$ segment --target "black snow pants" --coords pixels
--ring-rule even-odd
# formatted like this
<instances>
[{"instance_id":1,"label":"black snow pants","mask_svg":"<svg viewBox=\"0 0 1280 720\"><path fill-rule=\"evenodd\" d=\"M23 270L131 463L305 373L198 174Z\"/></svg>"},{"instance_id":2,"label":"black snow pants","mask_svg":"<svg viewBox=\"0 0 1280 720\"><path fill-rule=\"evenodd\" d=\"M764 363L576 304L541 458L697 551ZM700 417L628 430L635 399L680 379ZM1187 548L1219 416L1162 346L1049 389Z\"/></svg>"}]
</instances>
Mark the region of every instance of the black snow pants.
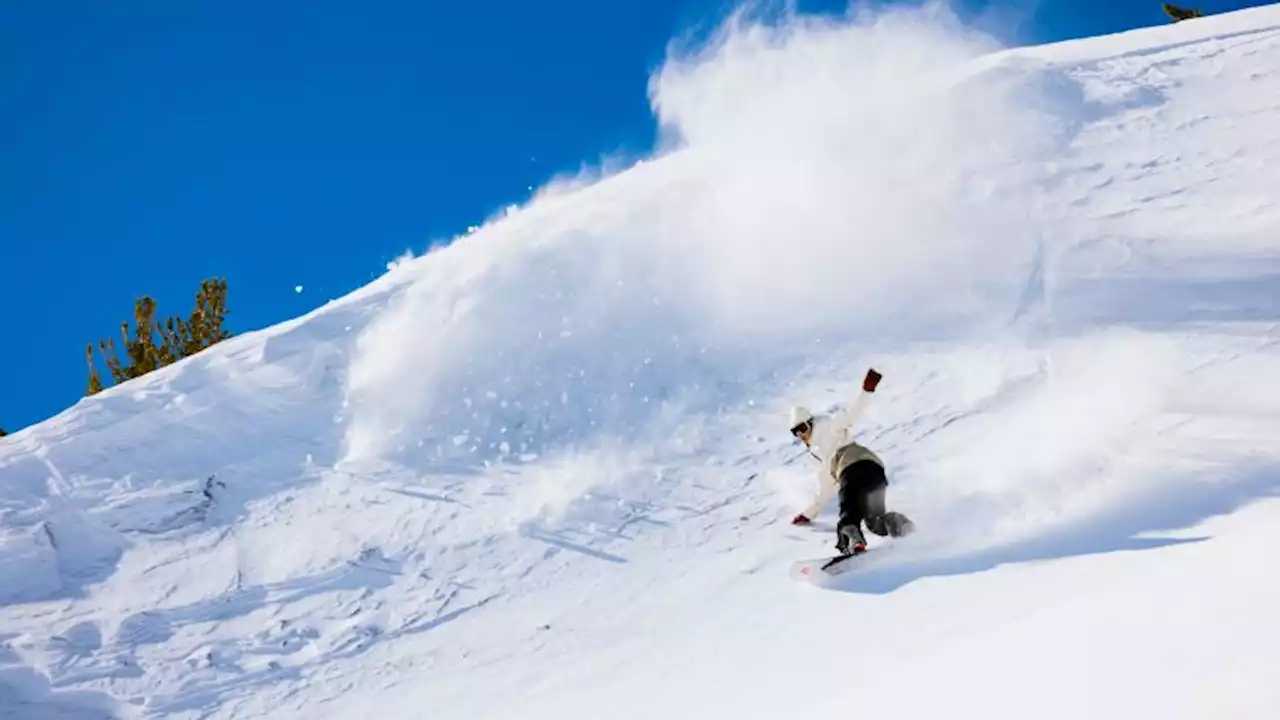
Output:
<instances>
[{"instance_id":1,"label":"black snow pants","mask_svg":"<svg viewBox=\"0 0 1280 720\"><path fill-rule=\"evenodd\" d=\"M913 528L911 521L900 513L886 511L885 498L888 482L883 468L871 460L861 460L847 467L839 478L839 519L837 527L838 542L837 547L842 552L848 552L853 544L866 542L861 526L865 522L867 529L877 535L899 537L910 533Z\"/></svg>"}]
</instances>

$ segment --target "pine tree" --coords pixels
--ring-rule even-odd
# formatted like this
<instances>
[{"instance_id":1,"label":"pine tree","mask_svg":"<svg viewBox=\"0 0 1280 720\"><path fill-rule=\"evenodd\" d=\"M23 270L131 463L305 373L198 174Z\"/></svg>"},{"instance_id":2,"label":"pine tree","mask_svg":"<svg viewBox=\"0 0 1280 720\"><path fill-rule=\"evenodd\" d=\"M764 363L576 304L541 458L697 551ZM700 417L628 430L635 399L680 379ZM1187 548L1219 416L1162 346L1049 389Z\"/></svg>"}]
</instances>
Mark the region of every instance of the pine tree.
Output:
<instances>
[{"instance_id":1,"label":"pine tree","mask_svg":"<svg viewBox=\"0 0 1280 720\"><path fill-rule=\"evenodd\" d=\"M181 330L183 341L181 348L182 356L192 355L232 336L223 327L227 313L226 306L227 283L225 279L205 280L196 295L194 309L189 320ZM175 325L182 323L178 321Z\"/></svg>"},{"instance_id":2,"label":"pine tree","mask_svg":"<svg viewBox=\"0 0 1280 720\"><path fill-rule=\"evenodd\" d=\"M1175 23L1183 20L1201 17L1203 16L1202 12L1198 9L1185 9L1166 2L1161 5L1166 13Z\"/></svg>"},{"instance_id":3,"label":"pine tree","mask_svg":"<svg viewBox=\"0 0 1280 720\"><path fill-rule=\"evenodd\" d=\"M90 396L102 391L103 387L101 380L94 362L93 347L92 343L86 344L86 359L89 370L89 380L86 395Z\"/></svg>"},{"instance_id":4,"label":"pine tree","mask_svg":"<svg viewBox=\"0 0 1280 720\"><path fill-rule=\"evenodd\" d=\"M188 318L169 317L162 323L156 323L156 301L147 295L135 302L133 330L127 320L121 324L123 359L118 353L113 340L99 340L98 345L113 380L118 384L141 376L201 351L232 336L225 328L227 283L224 278L203 281L195 299L195 307ZM88 396L104 389L94 361L93 344L86 347L86 357L89 368Z\"/></svg>"}]
</instances>

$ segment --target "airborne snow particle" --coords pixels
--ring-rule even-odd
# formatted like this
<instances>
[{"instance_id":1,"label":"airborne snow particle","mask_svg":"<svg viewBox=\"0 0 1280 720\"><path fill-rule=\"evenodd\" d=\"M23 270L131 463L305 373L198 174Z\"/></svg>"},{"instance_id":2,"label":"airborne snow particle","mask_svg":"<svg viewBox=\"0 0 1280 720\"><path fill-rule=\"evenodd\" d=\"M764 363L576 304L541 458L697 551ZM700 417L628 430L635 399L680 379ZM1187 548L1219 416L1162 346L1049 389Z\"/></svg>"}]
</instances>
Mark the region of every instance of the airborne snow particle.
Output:
<instances>
[{"instance_id":1,"label":"airborne snow particle","mask_svg":"<svg viewBox=\"0 0 1280 720\"><path fill-rule=\"evenodd\" d=\"M295 293L299 293L300 294L303 290L303 286L301 285L296 285L294 289Z\"/></svg>"}]
</instances>

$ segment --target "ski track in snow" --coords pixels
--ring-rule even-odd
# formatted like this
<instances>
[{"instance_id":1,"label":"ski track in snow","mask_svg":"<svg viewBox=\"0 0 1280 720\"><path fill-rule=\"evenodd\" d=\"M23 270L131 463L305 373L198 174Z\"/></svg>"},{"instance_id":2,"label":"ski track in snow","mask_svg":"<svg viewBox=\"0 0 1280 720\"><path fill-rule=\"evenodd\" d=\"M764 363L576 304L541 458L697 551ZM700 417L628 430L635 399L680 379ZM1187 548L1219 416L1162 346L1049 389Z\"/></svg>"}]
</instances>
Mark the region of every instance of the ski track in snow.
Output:
<instances>
[{"instance_id":1,"label":"ski track in snow","mask_svg":"<svg viewBox=\"0 0 1280 720\"><path fill-rule=\"evenodd\" d=\"M671 62L655 82L655 110L686 147L597 183L548 188L535 202L300 319L250 334L91 399L0 444L0 718L56 718L467 717L659 716L768 717L836 711L856 695L865 714L994 716L1261 717L1277 703L1276 581L1255 574L1268 555L1218 562L1275 543L1280 491L1280 359L1280 202L1280 10L1263 8L1108 37L1003 52L905 10L873 27L808 27L783 40L744 30L716 53ZM817 594L785 577L791 563L832 549L833 507L809 529L785 524L813 489L813 464L781 426L791 403L826 411L855 397L867 365L886 373L858 436L890 464L890 505L917 520L919 535L889 543ZM980 697L964 688L973 666L1011 683ZM1037 697L1090 686L1047 708ZM1196 662L1168 647L1176 627ZM845 67L880 67L851 81ZM1187 616L1218 622L1186 629Z\"/></svg>"}]
</instances>

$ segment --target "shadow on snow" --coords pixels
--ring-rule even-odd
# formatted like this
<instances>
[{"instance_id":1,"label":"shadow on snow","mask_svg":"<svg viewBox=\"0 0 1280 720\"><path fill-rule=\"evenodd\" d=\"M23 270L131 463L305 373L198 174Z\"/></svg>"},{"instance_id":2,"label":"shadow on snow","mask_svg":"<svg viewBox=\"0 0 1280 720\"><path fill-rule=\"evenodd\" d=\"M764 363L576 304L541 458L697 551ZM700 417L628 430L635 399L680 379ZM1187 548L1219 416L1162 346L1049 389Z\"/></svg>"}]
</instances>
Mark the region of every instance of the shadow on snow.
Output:
<instances>
[{"instance_id":1,"label":"shadow on snow","mask_svg":"<svg viewBox=\"0 0 1280 720\"><path fill-rule=\"evenodd\" d=\"M1206 541L1210 536L1180 537L1143 537L1147 534L1190 527L1212 517L1228 514L1257 500L1280 495L1280 466L1268 465L1242 474L1239 480L1214 483L1196 483L1186 479L1151 489L1117 506L1089 518L1037 536L943 557L923 547L913 554L911 539L901 540L867 555L863 567L857 567L827 584L831 589L853 593L886 594L919 579L980 573L1004 565L1118 552L1143 551Z\"/></svg>"}]
</instances>

